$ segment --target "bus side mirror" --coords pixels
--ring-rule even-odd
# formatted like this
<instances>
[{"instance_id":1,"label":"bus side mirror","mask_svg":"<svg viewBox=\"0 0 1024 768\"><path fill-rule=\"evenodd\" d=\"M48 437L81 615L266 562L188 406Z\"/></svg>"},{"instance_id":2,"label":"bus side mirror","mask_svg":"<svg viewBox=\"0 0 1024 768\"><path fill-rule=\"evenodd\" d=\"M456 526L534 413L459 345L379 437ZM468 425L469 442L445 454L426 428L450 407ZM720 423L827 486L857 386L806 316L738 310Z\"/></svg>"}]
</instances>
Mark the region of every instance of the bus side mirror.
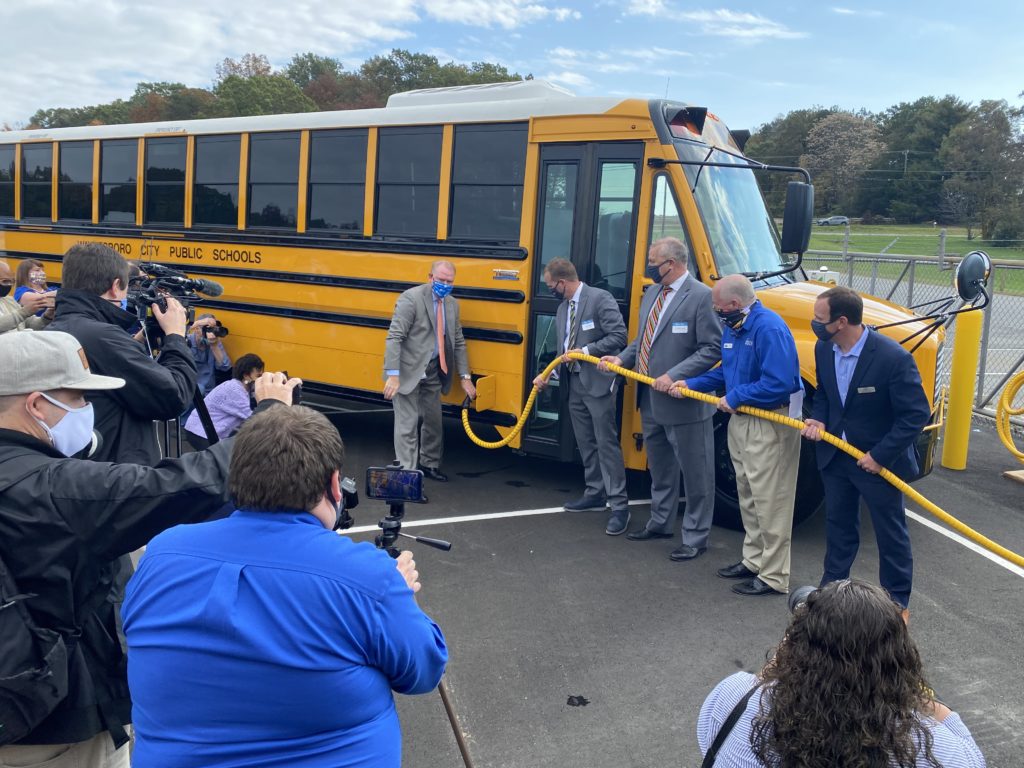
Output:
<instances>
[{"instance_id":1,"label":"bus side mirror","mask_svg":"<svg viewBox=\"0 0 1024 768\"><path fill-rule=\"evenodd\" d=\"M790 181L788 185L785 203L781 243L781 253L790 253L803 254L808 249L813 215L814 195L814 188L812 184L802 182Z\"/></svg>"}]
</instances>

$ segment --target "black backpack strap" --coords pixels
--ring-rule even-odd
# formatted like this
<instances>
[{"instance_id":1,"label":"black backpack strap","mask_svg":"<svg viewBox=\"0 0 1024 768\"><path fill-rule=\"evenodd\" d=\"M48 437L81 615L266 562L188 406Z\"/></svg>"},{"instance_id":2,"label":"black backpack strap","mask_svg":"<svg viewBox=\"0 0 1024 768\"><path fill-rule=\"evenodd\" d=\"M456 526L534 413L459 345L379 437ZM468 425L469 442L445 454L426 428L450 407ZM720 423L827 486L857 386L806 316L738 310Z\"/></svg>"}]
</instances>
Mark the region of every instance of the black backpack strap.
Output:
<instances>
[{"instance_id":1,"label":"black backpack strap","mask_svg":"<svg viewBox=\"0 0 1024 768\"><path fill-rule=\"evenodd\" d=\"M751 697L760 687L762 683L758 682L738 701L724 722L716 737L705 755L701 768L711 768L714 764L718 753L722 746L746 708L748 702Z\"/></svg>"}]
</instances>

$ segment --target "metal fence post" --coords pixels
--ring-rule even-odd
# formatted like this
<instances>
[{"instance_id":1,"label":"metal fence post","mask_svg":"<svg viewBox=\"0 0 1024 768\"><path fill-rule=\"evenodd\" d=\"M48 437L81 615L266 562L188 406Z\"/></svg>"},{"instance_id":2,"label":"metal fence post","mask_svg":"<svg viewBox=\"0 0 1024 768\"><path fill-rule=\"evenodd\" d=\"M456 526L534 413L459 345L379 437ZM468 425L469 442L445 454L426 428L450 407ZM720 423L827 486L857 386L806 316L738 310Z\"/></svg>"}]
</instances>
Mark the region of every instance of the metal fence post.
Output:
<instances>
[{"instance_id":1,"label":"metal fence post","mask_svg":"<svg viewBox=\"0 0 1024 768\"><path fill-rule=\"evenodd\" d=\"M876 286L878 274L879 262L878 258L872 261L872 269L869 289L868 293L875 296L876 290Z\"/></svg>"},{"instance_id":2,"label":"metal fence post","mask_svg":"<svg viewBox=\"0 0 1024 768\"><path fill-rule=\"evenodd\" d=\"M938 261L938 265L941 272L947 269L945 258L946 229L942 228L939 233L939 242L937 255Z\"/></svg>"},{"instance_id":3,"label":"metal fence post","mask_svg":"<svg viewBox=\"0 0 1024 768\"><path fill-rule=\"evenodd\" d=\"M984 390L985 386L986 368L992 311L996 297L994 289L990 289L990 301L984 309L984 315L978 371L978 381L976 389L975 407L980 409L986 401Z\"/></svg>"},{"instance_id":4,"label":"metal fence post","mask_svg":"<svg viewBox=\"0 0 1024 768\"><path fill-rule=\"evenodd\" d=\"M913 297L914 289L915 271L917 260L913 258L910 262L908 278L908 286L906 306L913 306Z\"/></svg>"},{"instance_id":5,"label":"metal fence post","mask_svg":"<svg viewBox=\"0 0 1024 768\"><path fill-rule=\"evenodd\" d=\"M850 224L845 225L842 248L842 252L844 260L850 260L849 250Z\"/></svg>"}]
</instances>

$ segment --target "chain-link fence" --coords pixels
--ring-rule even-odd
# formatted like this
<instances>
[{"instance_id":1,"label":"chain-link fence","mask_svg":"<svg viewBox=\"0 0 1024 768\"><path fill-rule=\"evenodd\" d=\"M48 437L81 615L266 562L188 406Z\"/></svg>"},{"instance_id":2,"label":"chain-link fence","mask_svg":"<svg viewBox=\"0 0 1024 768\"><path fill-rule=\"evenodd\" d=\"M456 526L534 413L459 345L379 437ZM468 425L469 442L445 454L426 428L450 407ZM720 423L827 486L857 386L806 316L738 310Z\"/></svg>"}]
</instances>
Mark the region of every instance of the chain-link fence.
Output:
<instances>
[{"instance_id":1,"label":"chain-link fence","mask_svg":"<svg viewBox=\"0 0 1024 768\"><path fill-rule=\"evenodd\" d=\"M813 250L804 255L804 267L812 279L823 279L915 309L921 314L959 307L961 302L946 303L956 295L953 279L960 255L950 254L924 256L904 254L876 254L850 251L844 256L841 252ZM995 260L992 278L988 287L992 299L985 311L981 353L975 399L976 410L993 415L1005 382L1016 372L1024 369L1024 261ZM940 354L938 374L940 385L948 383L956 325L955 320L947 328L945 345ZM1017 396L1014 406L1019 408L1024 400L1024 391Z\"/></svg>"}]
</instances>

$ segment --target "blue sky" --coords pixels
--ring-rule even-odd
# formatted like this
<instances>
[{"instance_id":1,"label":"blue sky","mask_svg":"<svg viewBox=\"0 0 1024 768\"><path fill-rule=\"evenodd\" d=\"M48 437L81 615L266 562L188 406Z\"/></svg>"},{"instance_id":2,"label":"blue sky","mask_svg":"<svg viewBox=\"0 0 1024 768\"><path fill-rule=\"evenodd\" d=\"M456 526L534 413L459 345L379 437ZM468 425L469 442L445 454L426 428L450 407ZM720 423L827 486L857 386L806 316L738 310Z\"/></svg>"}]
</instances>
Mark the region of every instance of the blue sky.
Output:
<instances>
[{"instance_id":1,"label":"blue sky","mask_svg":"<svg viewBox=\"0 0 1024 768\"><path fill-rule=\"evenodd\" d=\"M0 3L0 28L7 32L0 54L0 122L18 127L39 107L79 106L129 97L137 81L177 81L208 88L217 61L251 52L264 53L279 67L295 53L308 51L335 56L353 70L366 58L399 47L460 62L487 60L558 83L581 95L664 96L708 107L734 128L753 128L791 110L819 105L876 111L924 96L953 94L971 103L995 97L1019 106L1024 85L1024 3L1001 0L980 3L907 1L871 2L684 2L680 0L295 0L253 0L213 3L208 0L31 0Z\"/></svg>"}]
</instances>

